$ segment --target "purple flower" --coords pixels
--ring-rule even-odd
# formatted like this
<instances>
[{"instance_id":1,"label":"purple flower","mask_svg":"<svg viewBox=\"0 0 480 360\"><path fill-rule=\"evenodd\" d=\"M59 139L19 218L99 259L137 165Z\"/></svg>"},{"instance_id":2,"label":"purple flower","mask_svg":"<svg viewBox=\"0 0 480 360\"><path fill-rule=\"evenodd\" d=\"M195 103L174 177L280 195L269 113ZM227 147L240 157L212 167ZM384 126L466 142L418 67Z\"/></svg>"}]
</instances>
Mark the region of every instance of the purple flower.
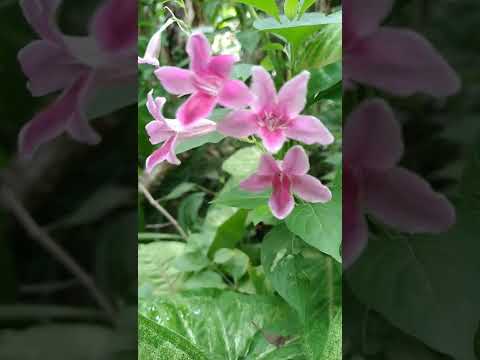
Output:
<instances>
[{"instance_id":1,"label":"purple flower","mask_svg":"<svg viewBox=\"0 0 480 360\"><path fill-rule=\"evenodd\" d=\"M161 112L167 99L161 97L153 98L153 89L148 93L147 102L147 108L155 120L146 125L146 130L153 145L159 144L163 142L163 145L149 156L146 161L146 170L150 172L159 164L164 161L176 165L180 164L180 160L176 157L175 149L176 145L183 140L190 138L207 134L216 130L216 123L206 119L202 119L198 120L193 124L186 126L176 119L166 119Z\"/></svg>"},{"instance_id":2,"label":"purple flower","mask_svg":"<svg viewBox=\"0 0 480 360\"><path fill-rule=\"evenodd\" d=\"M188 94L192 94L188 100L180 107L177 116L179 121L186 126L194 123L198 120L207 117L218 103L229 108L241 108L251 103L253 98L248 88L243 82L229 79L234 63L238 61L236 57L232 55L211 56L211 50L208 41L202 33L195 33L189 38L187 44L187 52L190 58L190 70L167 66L159 68L154 72L164 88L170 93L181 96Z\"/></svg>"},{"instance_id":3,"label":"purple flower","mask_svg":"<svg viewBox=\"0 0 480 360\"><path fill-rule=\"evenodd\" d=\"M334 139L332 135L319 119L312 116L300 115L306 104L307 86L310 75L308 71L303 72L286 83L277 94L274 84L270 75L264 68L257 66L252 69L252 91L256 97L249 110L237 110L228 115L218 126L218 130L223 134L239 138L257 134L263 141L265 147L269 152L274 153L281 149L287 138L297 140L307 144L318 143L324 145L331 144Z\"/></svg>"},{"instance_id":4,"label":"purple flower","mask_svg":"<svg viewBox=\"0 0 480 360\"><path fill-rule=\"evenodd\" d=\"M420 91L437 97L444 97L454 94L459 90L460 82L456 74L448 64L426 39L414 31L379 25L391 11L394 0L347 0L342 3L344 8L343 17L343 77L346 87L352 87L354 82L370 85L400 96L408 96Z\"/></svg>"},{"instance_id":5,"label":"purple flower","mask_svg":"<svg viewBox=\"0 0 480 360\"><path fill-rule=\"evenodd\" d=\"M400 128L391 110L383 100L376 99L364 102L351 114L344 130L343 173L343 248L342 253L344 266L348 267L356 260L366 246L368 238L368 229L364 214L369 213L385 224L407 233L436 233L446 231L455 221L455 211L447 199L442 195L434 191L426 181L412 172L397 165L403 154L403 145Z\"/></svg>"},{"instance_id":6,"label":"purple flower","mask_svg":"<svg viewBox=\"0 0 480 360\"><path fill-rule=\"evenodd\" d=\"M301 146L293 146L287 153L283 161L277 161L270 155L263 155L260 161L259 167L255 173L247 179L240 183L240 187L247 191L256 192L264 191L269 188L273 189L269 204L273 215L279 219L284 219L291 213L294 207L294 202L293 193L306 201L316 203L318 202L323 203L330 201L332 196L330 190L314 177L307 174L310 167L308 158L304 150Z\"/></svg>"}]
</instances>

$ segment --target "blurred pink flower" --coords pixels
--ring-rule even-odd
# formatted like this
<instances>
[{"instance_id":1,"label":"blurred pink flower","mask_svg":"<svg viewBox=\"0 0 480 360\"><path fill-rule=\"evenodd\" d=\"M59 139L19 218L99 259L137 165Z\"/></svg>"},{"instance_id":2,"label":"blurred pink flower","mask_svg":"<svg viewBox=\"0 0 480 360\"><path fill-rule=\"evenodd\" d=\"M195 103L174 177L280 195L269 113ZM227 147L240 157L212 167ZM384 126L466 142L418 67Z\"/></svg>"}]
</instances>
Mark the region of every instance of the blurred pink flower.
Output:
<instances>
[{"instance_id":1,"label":"blurred pink flower","mask_svg":"<svg viewBox=\"0 0 480 360\"><path fill-rule=\"evenodd\" d=\"M354 82L360 83L376 87L396 95L407 96L420 92L439 97L449 96L457 92L460 86L460 81L455 72L426 39L417 33L409 30L380 25L392 9L394 0L344 0L343 5L343 75L344 83L347 88L352 87Z\"/></svg>"},{"instance_id":2,"label":"blurred pink flower","mask_svg":"<svg viewBox=\"0 0 480 360\"><path fill-rule=\"evenodd\" d=\"M314 177L307 174L310 167L309 160L307 155L302 147L297 145L291 148L287 153L283 161L277 161L270 155L263 155L256 173L240 183L240 187L247 191L256 192L264 191L269 188L273 188L272 196L269 201L269 205L274 216L280 219L286 218L292 211L294 207L294 202L293 193L306 201L316 203L320 202L323 203L330 201L332 196L330 190Z\"/></svg>"},{"instance_id":3,"label":"blurred pink flower","mask_svg":"<svg viewBox=\"0 0 480 360\"><path fill-rule=\"evenodd\" d=\"M175 149L176 145L185 139L203 135L215 131L216 127L216 123L206 119L202 119L198 120L193 124L186 126L176 119L166 119L161 112L167 99L161 97L153 98L153 90L149 92L147 99L147 108L155 120L146 125L146 130L149 136L151 144L155 145L163 142L163 145L149 156L146 161L146 170L150 172L159 164L164 161L176 165L180 164L180 160L176 157Z\"/></svg>"},{"instance_id":4,"label":"blurred pink flower","mask_svg":"<svg viewBox=\"0 0 480 360\"><path fill-rule=\"evenodd\" d=\"M331 144L334 139L332 135L319 119L312 116L300 115L306 105L307 89L310 73L306 70L286 83L277 94L273 81L269 73L263 67L257 66L252 69L252 92L257 96L251 106L251 110L237 110L228 115L218 126L218 130L223 134L239 138L257 134L263 141L265 147L269 152L274 153L281 149L287 138L294 139L309 144L318 143L324 145Z\"/></svg>"},{"instance_id":5,"label":"blurred pink flower","mask_svg":"<svg viewBox=\"0 0 480 360\"><path fill-rule=\"evenodd\" d=\"M181 106L178 112L178 119L184 125L189 125L210 115L217 103L229 108L241 108L253 102L253 97L248 88L243 82L229 79L234 63L238 61L236 57L232 55L211 56L211 50L208 41L204 35L199 32L190 36L187 43L187 52L190 58L190 70L167 66L159 68L154 72L164 88L170 93L181 96L188 94L192 94L188 100Z\"/></svg>"},{"instance_id":6,"label":"blurred pink flower","mask_svg":"<svg viewBox=\"0 0 480 360\"><path fill-rule=\"evenodd\" d=\"M90 144L97 144L101 138L88 122L86 115L88 103L102 86L115 86L135 79L135 74L131 72L135 47L130 35L122 32L116 37L115 44L108 42L105 32L111 31L110 27L124 22L130 11L125 8L117 15L115 20L105 22L109 17L105 15L117 1L111 0L98 10L93 22L94 36L84 37L67 36L60 32L54 16L62 0L22 0L21 5L25 18L41 38L32 42L19 51L18 58L23 71L29 79L28 87L33 96L42 96L62 90L62 94L48 107L34 116L22 129L19 135L19 150L23 156L32 156L39 146L51 140L66 131L73 139ZM136 3L130 0L123 3ZM102 46L108 48L110 52L106 51ZM102 26L96 25L101 22Z\"/></svg>"},{"instance_id":7,"label":"blurred pink flower","mask_svg":"<svg viewBox=\"0 0 480 360\"><path fill-rule=\"evenodd\" d=\"M365 214L369 213L385 224L407 233L436 233L446 231L455 221L455 211L449 201L442 195L434 191L427 182L412 172L397 165L404 152L400 126L394 118L393 112L383 100L375 99L364 102L350 115L344 130L343 172L343 248L342 253L344 266L348 267L358 258L365 247L368 239L368 231Z\"/></svg>"}]
</instances>

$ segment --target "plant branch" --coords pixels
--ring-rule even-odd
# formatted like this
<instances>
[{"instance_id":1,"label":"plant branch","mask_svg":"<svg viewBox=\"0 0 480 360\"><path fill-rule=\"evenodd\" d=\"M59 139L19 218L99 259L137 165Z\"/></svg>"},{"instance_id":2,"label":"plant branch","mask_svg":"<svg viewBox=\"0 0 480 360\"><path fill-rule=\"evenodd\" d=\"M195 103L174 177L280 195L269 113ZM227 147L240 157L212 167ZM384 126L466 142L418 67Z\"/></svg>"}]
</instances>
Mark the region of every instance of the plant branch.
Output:
<instances>
[{"instance_id":1,"label":"plant branch","mask_svg":"<svg viewBox=\"0 0 480 360\"><path fill-rule=\"evenodd\" d=\"M112 322L114 322L114 316L115 312L111 304L107 298L96 285L92 277L76 262L74 258L70 255L40 227L15 195L12 190L5 186L0 189L0 200L8 210L10 210L19 222L20 222L31 238L35 240L60 263L74 275L89 292L99 307L105 311Z\"/></svg>"},{"instance_id":2,"label":"plant branch","mask_svg":"<svg viewBox=\"0 0 480 360\"><path fill-rule=\"evenodd\" d=\"M140 192L142 192L145 197L149 203L159 211L176 229L184 240L187 240L188 236L182 228L174 218L170 215L168 211L164 208L155 200L147 189L143 184L139 182L138 185Z\"/></svg>"}]
</instances>

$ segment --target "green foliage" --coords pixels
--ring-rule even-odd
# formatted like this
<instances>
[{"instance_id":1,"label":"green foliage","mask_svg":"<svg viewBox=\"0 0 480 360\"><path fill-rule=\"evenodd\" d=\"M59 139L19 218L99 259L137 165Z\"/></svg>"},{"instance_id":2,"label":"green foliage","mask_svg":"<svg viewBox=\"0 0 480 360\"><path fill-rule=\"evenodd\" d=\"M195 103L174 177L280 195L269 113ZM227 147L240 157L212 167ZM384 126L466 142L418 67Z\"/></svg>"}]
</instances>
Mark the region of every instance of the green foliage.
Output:
<instances>
[{"instance_id":1,"label":"green foliage","mask_svg":"<svg viewBox=\"0 0 480 360\"><path fill-rule=\"evenodd\" d=\"M249 5L254 7L263 11L269 15L277 19L279 18L279 10L278 8L275 0L235 0L235 1Z\"/></svg>"}]
</instances>

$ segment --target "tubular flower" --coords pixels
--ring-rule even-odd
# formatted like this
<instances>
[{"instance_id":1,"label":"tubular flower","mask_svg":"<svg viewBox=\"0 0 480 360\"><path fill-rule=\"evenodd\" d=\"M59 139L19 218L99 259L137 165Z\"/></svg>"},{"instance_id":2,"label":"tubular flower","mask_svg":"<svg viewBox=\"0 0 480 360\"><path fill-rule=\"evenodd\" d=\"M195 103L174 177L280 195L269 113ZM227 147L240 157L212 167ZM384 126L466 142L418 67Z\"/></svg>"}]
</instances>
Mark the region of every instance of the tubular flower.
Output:
<instances>
[{"instance_id":1,"label":"tubular flower","mask_svg":"<svg viewBox=\"0 0 480 360\"><path fill-rule=\"evenodd\" d=\"M216 127L216 123L206 119L201 119L189 126L185 126L176 119L168 119L163 116L162 112L166 99L161 97L153 98L153 90L148 93L147 104L148 110L155 120L152 121L146 125L146 130L149 136L150 142L154 145L164 143L161 147L155 151L147 158L146 165L146 169L149 173L161 162L166 161L172 164L176 165L180 164L180 160L176 157L175 149L176 145L185 139L203 135L214 131Z\"/></svg>"},{"instance_id":2,"label":"tubular flower","mask_svg":"<svg viewBox=\"0 0 480 360\"><path fill-rule=\"evenodd\" d=\"M400 127L394 118L393 112L383 100L376 99L364 102L351 114L344 131L343 214L343 236L342 253L344 266L348 268L360 255L368 242L368 231L365 213L370 214L385 224L407 233L437 233L446 231L455 221L455 210L445 196L434 191L428 183L416 174L397 165L403 154L403 145Z\"/></svg>"},{"instance_id":3,"label":"tubular flower","mask_svg":"<svg viewBox=\"0 0 480 360\"><path fill-rule=\"evenodd\" d=\"M230 55L211 56L211 50L208 41L202 33L196 33L191 36L187 43L187 50L190 60L190 70L167 66L158 68L155 73L162 85L169 93L180 96L188 94L192 94L188 100L179 108L178 119L182 125L188 126L203 118L207 117L218 103L228 108L241 108L253 102L253 97L248 88L243 82L230 79L230 74L237 57Z\"/></svg>"},{"instance_id":4,"label":"tubular flower","mask_svg":"<svg viewBox=\"0 0 480 360\"><path fill-rule=\"evenodd\" d=\"M286 83L277 94L273 81L268 72L263 67L257 66L252 69L252 91L256 97L249 110L237 110L228 115L218 126L219 132L229 136L240 138L256 134L262 139L265 147L269 152L274 153L281 149L287 138L297 140L307 144L318 143L324 145L331 144L334 139L332 135L319 119L312 116L300 115L306 105L307 87L310 75L308 71L303 72Z\"/></svg>"},{"instance_id":5,"label":"tubular flower","mask_svg":"<svg viewBox=\"0 0 480 360\"><path fill-rule=\"evenodd\" d=\"M257 192L272 188L273 190L269 203L273 215L279 219L284 219L291 213L294 207L294 202L293 193L306 201L316 203L324 203L330 201L332 196L330 190L317 179L312 176L307 174L310 166L308 157L304 150L301 146L293 146L287 153L283 161L277 161L270 155L263 155L256 173L240 183L240 187L245 190L253 192Z\"/></svg>"}]
</instances>

